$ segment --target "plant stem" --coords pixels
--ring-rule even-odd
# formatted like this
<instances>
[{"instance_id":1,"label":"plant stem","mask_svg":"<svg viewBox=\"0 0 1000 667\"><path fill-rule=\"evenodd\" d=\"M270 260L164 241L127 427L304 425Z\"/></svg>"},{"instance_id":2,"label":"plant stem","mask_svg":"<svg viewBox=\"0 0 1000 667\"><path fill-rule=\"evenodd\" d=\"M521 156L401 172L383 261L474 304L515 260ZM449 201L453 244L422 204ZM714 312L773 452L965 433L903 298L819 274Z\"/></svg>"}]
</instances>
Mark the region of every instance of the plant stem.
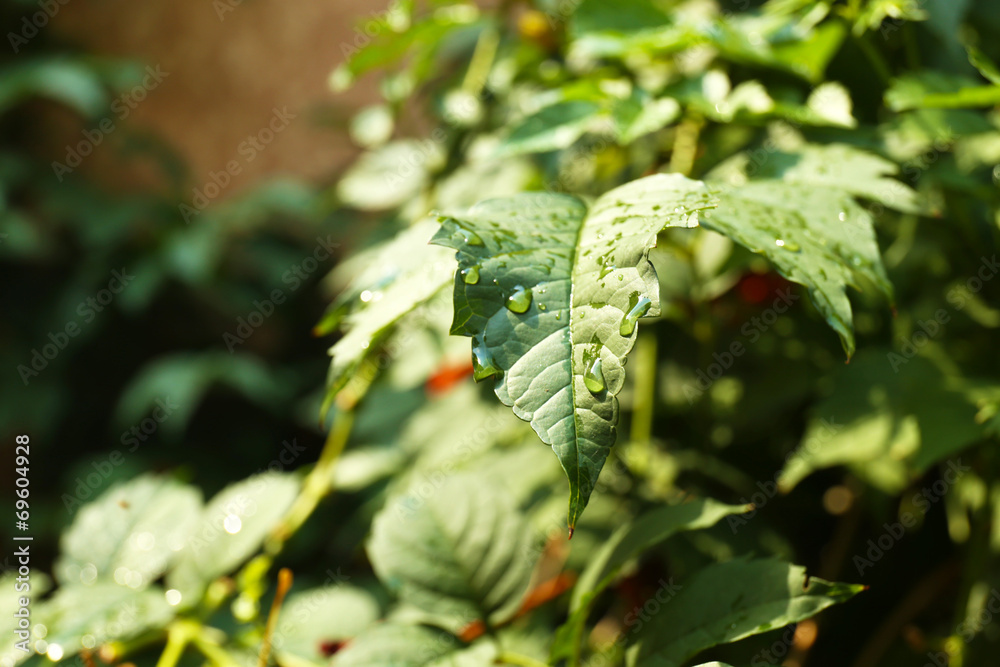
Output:
<instances>
[{"instance_id":1,"label":"plant stem","mask_svg":"<svg viewBox=\"0 0 1000 667\"><path fill-rule=\"evenodd\" d=\"M481 95L486 83L497 52L500 40L499 30L492 26L487 26L481 33L474 49L470 63L462 83L462 90L476 96Z\"/></svg>"},{"instance_id":2,"label":"plant stem","mask_svg":"<svg viewBox=\"0 0 1000 667\"><path fill-rule=\"evenodd\" d=\"M638 337L634 354L635 359L633 408L630 432L632 454L637 454L640 466L643 470L647 469L650 461L649 448L652 435L655 399L656 378L657 340L654 332L641 332Z\"/></svg>"},{"instance_id":3,"label":"plant stem","mask_svg":"<svg viewBox=\"0 0 1000 667\"><path fill-rule=\"evenodd\" d=\"M687 176L691 174L697 153L699 139L701 130L705 122L701 117L689 116L683 120L676 128L673 146L670 159L669 168L671 172L677 173Z\"/></svg>"},{"instance_id":4,"label":"plant stem","mask_svg":"<svg viewBox=\"0 0 1000 667\"><path fill-rule=\"evenodd\" d=\"M258 663L258 667L267 667L271 646L271 641L281 607L285 597L292 584L293 577L291 571L287 568L283 568L279 571L278 578L278 583L276 591L267 620Z\"/></svg>"},{"instance_id":5,"label":"plant stem","mask_svg":"<svg viewBox=\"0 0 1000 667\"><path fill-rule=\"evenodd\" d=\"M170 624L167 629L167 641L164 649L155 667L175 667L180 659L186 646L199 632L201 626L191 621L179 620Z\"/></svg>"},{"instance_id":6,"label":"plant stem","mask_svg":"<svg viewBox=\"0 0 1000 667\"><path fill-rule=\"evenodd\" d=\"M544 663L532 657L508 651L501 651L497 657L497 662L503 664L518 665L522 667L549 667Z\"/></svg>"},{"instance_id":7,"label":"plant stem","mask_svg":"<svg viewBox=\"0 0 1000 667\"><path fill-rule=\"evenodd\" d=\"M295 533L308 518L322 499L328 494L332 487L332 469L347 443L353 423L353 410L345 409L337 409L331 429L319 459L305 480L302 490L283 520L272 533L267 550L272 556L279 552L289 537Z\"/></svg>"}]
</instances>

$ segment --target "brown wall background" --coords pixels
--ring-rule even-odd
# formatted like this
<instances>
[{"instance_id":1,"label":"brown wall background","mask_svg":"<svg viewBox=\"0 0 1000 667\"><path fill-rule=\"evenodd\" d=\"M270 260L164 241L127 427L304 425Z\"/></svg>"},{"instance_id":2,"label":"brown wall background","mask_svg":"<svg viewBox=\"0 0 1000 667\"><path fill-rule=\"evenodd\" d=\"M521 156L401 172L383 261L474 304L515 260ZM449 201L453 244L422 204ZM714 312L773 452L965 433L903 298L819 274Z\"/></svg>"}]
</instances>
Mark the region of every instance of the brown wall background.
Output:
<instances>
[{"instance_id":1,"label":"brown wall background","mask_svg":"<svg viewBox=\"0 0 1000 667\"><path fill-rule=\"evenodd\" d=\"M163 177L153 162L122 162L121 151L126 134L149 133L161 137L190 167L192 187L206 182L210 172L224 169L226 162L238 157L243 170L225 190L225 197L274 175L292 175L318 182L328 180L357 153L344 132L351 113L378 96L372 85L361 86L347 93L334 94L327 83L331 71L344 60L342 44L353 39L356 22L385 9L389 2L367 3L356 0L146 0L68 0L49 26L61 37L99 55L132 58L162 69L167 75L84 163L84 170L114 185L149 184ZM276 107L297 116L250 163L238 155L238 146L250 135L256 135L270 120ZM66 128L65 142L53 139L57 158L64 145L79 138L82 125Z\"/></svg>"}]
</instances>

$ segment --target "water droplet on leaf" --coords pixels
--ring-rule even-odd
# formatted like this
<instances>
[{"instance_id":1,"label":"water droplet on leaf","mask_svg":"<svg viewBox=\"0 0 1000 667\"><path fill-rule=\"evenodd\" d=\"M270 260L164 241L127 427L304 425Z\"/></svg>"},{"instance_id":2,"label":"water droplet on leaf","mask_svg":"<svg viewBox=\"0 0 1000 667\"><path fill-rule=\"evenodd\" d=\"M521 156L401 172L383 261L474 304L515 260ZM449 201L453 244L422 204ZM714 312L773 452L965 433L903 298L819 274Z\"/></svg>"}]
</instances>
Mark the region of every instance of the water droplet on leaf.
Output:
<instances>
[{"instance_id":1,"label":"water droplet on leaf","mask_svg":"<svg viewBox=\"0 0 1000 667\"><path fill-rule=\"evenodd\" d=\"M520 314L527 312L532 302L532 294L530 290L520 286L516 286L513 293L508 296L506 303L507 308L513 312Z\"/></svg>"},{"instance_id":2,"label":"water droplet on leaf","mask_svg":"<svg viewBox=\"0 0 1000 667\"><path fill-rule=\"evenodd\" d=\"M475 265L474 265L461 270L461 275L464 283L472 285L477 284L480 278L480 267Z\"/></svg>"},{"instance_id":3,"label":"water droplet on leaf","mask_svg":"<svg viewBox=\"0 0 1000 667\"><path fill-rule=\"evenodd\" d=\"M458 228L466 244L472 246L483 246L484 244L481 238L474 232L463 228Z\"/></svg>"},{"instance_id":4,"label":"water droplet on leaf","mask_svg":"<svg viewBox=\"0 0 1000 667\"><path fill-rule=\"evenodd\" d=\"M584 383L587 389L593 394L598 394L605 390L605 383L602 366L602 362L599 350L589 359L585 358L585 362Z\"/></svg>"},{"instance_id":5,"label":"water droplet on leaf","mask_svg":"<svg viewBox=\"0 0 1000 667\"><path fill-rule=\"evenodd\" d=\"M636 325L638 319L646 315L651 307L651 300L644 296L641 296L632 304L630 298L630 310L625 315L620 325L620 334L623 336L631 336L635 329Z\"/></svg>"},{"instance_id":6,"label":"water droplet on leaf","mask_svg":"<svg viewBox=\"0 0 1000 667\"><path fill-rule=\"evenodd\" d=\"M474 338L472 351L473 355L473 376L476 381L480 381L491 376L502 374L502 370L496 366L491 353L484 343Z\"/></svg>"}]
</instances>

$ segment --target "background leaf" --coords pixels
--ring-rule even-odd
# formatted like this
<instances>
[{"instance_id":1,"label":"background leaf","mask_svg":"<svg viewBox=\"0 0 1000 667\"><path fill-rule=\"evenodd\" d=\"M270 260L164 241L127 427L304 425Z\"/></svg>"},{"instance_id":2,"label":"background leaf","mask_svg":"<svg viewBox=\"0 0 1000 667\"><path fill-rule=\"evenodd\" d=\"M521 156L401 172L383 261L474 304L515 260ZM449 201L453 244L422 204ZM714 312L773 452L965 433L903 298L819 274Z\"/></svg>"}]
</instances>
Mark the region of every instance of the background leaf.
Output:
<instances>
[{"instance_id":1,"label":"background leaf","mask_svg":"<svg viewBox=\"0 0 1000 667\"><path fill-rule=\"evenodd\" d=\"M531 532L521 516L498 487L482 479L460 475L441 481L416 483L410 492L395 499L376 516L367 550L378 577L404 601L416 606L443 627L456 631L477 620L493 623L509 618L519 607L534 563L534 551L530 548Z\"/></svg>"},{"instance_id":2,"label":"background leaf","mask_svg":"<svg viewBox=\"0 0 1000 667\"><path fill-rule=\"evenodd\" d=\"M680 592L663 604L662 609L641 628L636 643L629 649L627 664L631 667L677 667L704 649L718 644L730 642L805 619L834 604L844 602L863 590L864 586L832 583L806 575L805 568L773 560L745 560L741 559L705 567L682 584Z\"/></svg>"}]
</instances>

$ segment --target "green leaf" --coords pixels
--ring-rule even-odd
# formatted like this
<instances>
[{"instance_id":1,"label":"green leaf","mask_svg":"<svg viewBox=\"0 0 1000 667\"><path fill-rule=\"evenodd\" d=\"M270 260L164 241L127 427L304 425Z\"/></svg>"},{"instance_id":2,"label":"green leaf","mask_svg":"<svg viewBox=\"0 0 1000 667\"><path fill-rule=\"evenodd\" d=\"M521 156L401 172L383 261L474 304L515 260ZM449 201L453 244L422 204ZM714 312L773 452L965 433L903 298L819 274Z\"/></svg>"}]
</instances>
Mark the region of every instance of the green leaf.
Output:
<instances>
[{"instance_id":1,"label":"green leaf","mask_svg":"<svg viewBox=\"0 0 1000 667\"><path fill-rule=\"evenodd\" d=\"M493 624L510 618L519 607L533 568L535 554L531 546L531 531L504 491L479 477L460 475L432 483L428 479L413 485L414 490L393 500L375 518L368 547L369 556L378 577L404 601L421 609L438 624L455 632L478 619Z\"/></svg>"},{"instance_id":2,"label":"green leaf","mask_svg":"<svg viewBox=\"0 0 1000 667\"><path fill-rule=\"evenodd\" d=\"M391 142L362 155L341 178L335 191L344 204L362 210L382 211L394 208L414 199L429 182L431 172L443 164L444 156L443 146L438 142L428 139L424 141L402 140Z\"/></svg>"},{"instance_id":3,"label":"green leaf","mask_svg":"<svg viewBox=\"0 0 1000 667\"><path fill-rule=\"evenodd\" d=\"M378 344L391 332L401 319L446 287L454 271L455 262L447 251L427 244L438 225L428 219L402 231L394 239L378 248L377 252L366 254L361 272L332 307L330 317L320 326L323 332L340 323L338 314L348 311L341 324L347 333L329 350L332 359L328 382L328 394L332 395L340 391L368 358L378 350Z\"/></svg>"},{"instance_id":4,"label":"green leaf","mask_svg":"<svg viewBox=\"0 0 1000 667\"><path fill-rule=\"evenodd\" d=\"M677 532L711 527L725 516L744 512L748 509L744 506L728 505L709 499L699 499L685 504L663 507L647 512L631 522L618 528L590 559L573 590L569 619L559 630L553 643L550 662L578 655L584 627L594 601L614 580L628 561Z\"/></svg>"},{"instance_id":5,"label":"green leaf","mask_svg":"<svg viewBox=\"0 0 1000 667\"><path fill-rule=\"evenodd\" d=\"M29 60L8 64L0 73L0 112L6 111L10 107L34 96L46 97L66 105L85 116L94 116L104 108L108 95L101 80L92 67L83 62L59 57Z\"/></svg>"},{"instance_id":6,"label":"green leaf","mask_svg":"<svg viewBox=\"0 0 1000 667\"><path fill-rule=\"evenodd\" d=\"M501 154L507 156L525 153L544 152L566 148L571 145L585 133L601 110L601 106L593 102L581 100L568 100L547 106L527 118L514 128L501 147Z\"/></svg>"},{"instance_id":7,"label":"green leaf","mask_svg":"<svg viewBox=\"0 0 1000 667\"><path fill-rule=\"evenodd\" d=\"M837 374L832 394L816 405L799 449L787 462L780 476L781 489L788 491L813 471L837 465L850 465L857 474L888 493L897 494L930 466L960 451L984 436L984 427L976 422L976 405L956 383L926 358L904 356L905 352L873 348L866 350Z\"/></svg>"},{"instance_id":8,"label":"green leaf","mask_svg":"<svg viewBox=\"0 0 1000 667\"><path fill-rule=\"evenodd\" d=\"M289 509L298 492L300 483L297 477L287 474L271 472L256 475L227 487L214 497L202 511L194 531L181 553L175 568L168 573L167 581L169 586L182 592L182 605L195 603L203 588L216 577L230 572L259 550L265 539Z\"/></svg>"},{"instance_id":9,"label":"green leaf","mask_svg":"<svg viewBox=\"0 0 1000 667\"><path fill-rule=\"evenodd\" d=\"M985 79L996 85L1000 85L1000 70L995 63L991 60L979 49L971 44L964 44L968 57L969 61Z\"/></svg>"},{"instance_id":10,"label":"green leaf","mask_svg":"<svg viewBox=\"0 0 1000 667\"><path fill-rule=\"evenodd\" d=\"M165 626L174 615L174 609L167 603L163 589L156 585L140 591L111 582L102 582L92 586L70 585L60 587L53 596L36 607L32 619L36 626L44 625L47 631L45 637L47 643L61 648L65 658L80 651L85 640L89 646L101 645L114 640L125 640L136 636L148 629Z\"/></svg>"},{"instance_id":11,"label":"green leaf","mask_svg":"<svg viewBox=\"0 0 1000 667\"><path fill-rule=\"evenodd\" d=\"M678 118L681 110L677 101L671 98L650 99L635 88L629 98L618 100L611 106L611 116L619 144L629 144L642 136L661 129Z\"/></svg>"},{"instance_id":12,"label":"green leaf","mask_svg":"<svg viewBox=\"0 0 1000 667\"><path fill-rule=\"evenodd\" d=\"M719 209L703 215L703 226L723 234L752 251L765 255L784 277L808 288L813 302L829 324L838 334L848 358L854 354L855 346L851 306L846 294L847 285L861 288L862 279L873 284L891 300L893 291L884 269L875 237L871 215L842 190L782 181L757 181L721 192Z\"/></svg>"},{"instance_id":13,"label":"green leaf","mask_svg":"<svg viewBox=\"0 0 1000 667\"><path fill-rule=\"evenodd\" d=\"M847 33L846 25L838 21L829 21L812 30L805 39L775 45L772 51L773 60L815 84L822 81L826 69L829 63L839 50Z\"/></svg>"},{"instance_id":14,"label":"green leaf","mask_svg":"<svg viewBox=\"0 0 1000 667\"><path fill-rule=\"evenodd\" d=\"M636 643L627 652L628 667L677 667L703 650L719 644L731 642L809 618L829 606L846 601L865 588L860 585L834 583L806 576L805 568L771 559L763 560L741 559L706 567L682 584L680 592L663 604L661 609L640 629Z\"/></svg>"},{"instance_id":15,"label":"green leaf","mask_svg":"<svg viewBox=\"0 0 1000 667\"><path fill-rule=\"evenodd\" d=\"M135 589L145 588L165 571L187 540L195 525L202 505L200 493L195 489L165 477L144 475L126 483L114 486L79 511L72 525L61 537L61 555L55 566L56 575L63 584L91 585L95 582L112 580Z\"/></svg>"},{"instance_id":16,"label":"green leaf","mask_svg":"<svg viewBox=\"0 0 1000 667\"><path fill-rule=\"evenodd\" d=\"M446 218L432 242L456 249L460 268L455 280L453 333L473 337L474 376L479 379L497 375L496 395L520 417L530 423L543 442L552 446L570 481L569 524L571 530L586 505L615 436L618 413L617 395L624 382L624 359L634 341L637 318L659 313L658 280L646 256L660 230L669 226L694 227L697 213L714 205L704 185L677 175L655 175L629 183L600 197L589 211L582 201L567 195L532 193L482 202L458 218Z\"/></svg>"},{"instance_id":17,"label":"green leaf","mask_svg":"<svg viewBox=\"0 0 1000 667\"><path fill-rule=\"evenodd\" d=\"M949 109L956 108L971 108L993 106L1000 103L1000 85L977 85L965 79L932 71L917 73L894 79L884 96L886 106L895 111L923 108Z\"/></svg>"},{"instance_id":18,"label":"green leaf","mask_svg":"<svg viewBox=\"0 0 1000 667\"><path fill-rule=\"evenodd\" d=\"M316 665L325 665L329 660L321 649L323 641L343 641L357 637L380 618L380 606L372 595L363 589L338 584L295 593L289 596L283 606L276 626L275 637L282 637L277 654L279 665L304 660Z\"/></svg>"},{"instance_id":19,"label":"green leaf","mask_svg":"<svg viewBox=\"0 0 1000 667\"><path fill-rule=\"evenodd\" d=\"M466 648L453 636L442 631L424 627L388 623L375 627L355 639L346 647L337 653L329 667L486 667L493 664L497 652L495 646L485 641Z\"/></svg>"},{"instance_id":20,"label":"green leaf","mask_svg":"<svg viewBox=\"0 0 1000 667\"><path fill-rule=\"evenodd\" d=\"M766 160L750 162L750 155L742 154L724 168L739 170L741 175L732 182L738 183L751 176L762 179L776 178L788 182L822 188L835 189L877 202L887 207L904 212L918 214L928 212L915 190L894 178L899 172L898 166L889 160L846 144L807 144L792 152L776 151L768 155Z\"/></svg>"}]
</instances>

